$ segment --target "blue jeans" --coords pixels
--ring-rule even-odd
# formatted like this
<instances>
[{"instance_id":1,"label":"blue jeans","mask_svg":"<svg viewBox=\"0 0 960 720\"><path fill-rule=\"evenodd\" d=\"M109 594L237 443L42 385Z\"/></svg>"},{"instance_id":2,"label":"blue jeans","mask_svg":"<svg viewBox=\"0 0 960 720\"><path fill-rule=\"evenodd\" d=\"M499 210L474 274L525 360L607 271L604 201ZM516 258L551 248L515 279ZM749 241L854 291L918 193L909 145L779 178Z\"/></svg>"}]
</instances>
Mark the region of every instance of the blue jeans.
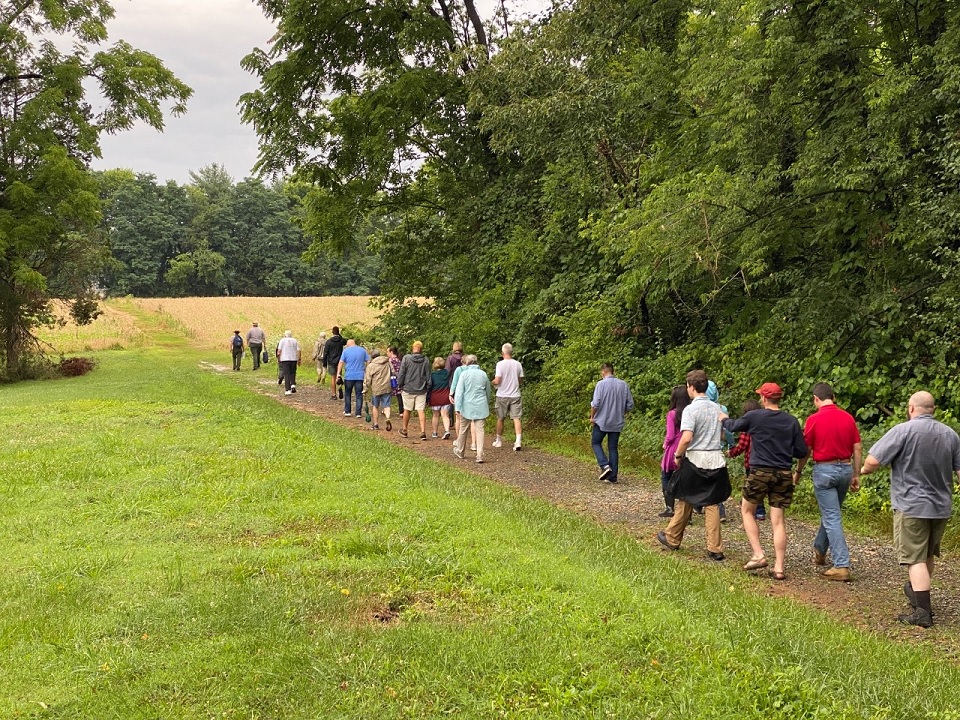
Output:
<instances>
[{"instance_id":1,"label":"blue jeans","mask_svg":"<svg viewBox=\"0 0 960 720\"><path fill-rule=\"evenodd\" d=\"M603 431L594 423L592 430L592 447L601 470L605 466L609 465L612 471L611 480L616 479L618 475L618 447L620 432L607 432ZM604 452L602 444L604 437L606 437L609 455L609 459Z\"/></svg>"},{"instance_id":2,"label":"blue jeans","mask_svg":"<svg viewBox=\"0 0 960 720\"><path fill-rule=\"evenodd\" d=\"M834 567L850 568L849 552L843 531L841 520L841 508L852 479L852 468L851 464L816 463L813 468L813 485L821 516L821 523L813 543L815 550L824 554L830 550Z\"/></svg>"},{"instance_id":3,"label":"blue jeans","mask_svg":"<svg viewBox=\"0 0 960 720\"><path fill-rule=\"evenodd\" d=\"M362 392L363 380L348 380L344 379L344 412L351 415L351 395L355 395L356 401L356 414L361 414L362 404Z\"/></svg>"}]
</instances>

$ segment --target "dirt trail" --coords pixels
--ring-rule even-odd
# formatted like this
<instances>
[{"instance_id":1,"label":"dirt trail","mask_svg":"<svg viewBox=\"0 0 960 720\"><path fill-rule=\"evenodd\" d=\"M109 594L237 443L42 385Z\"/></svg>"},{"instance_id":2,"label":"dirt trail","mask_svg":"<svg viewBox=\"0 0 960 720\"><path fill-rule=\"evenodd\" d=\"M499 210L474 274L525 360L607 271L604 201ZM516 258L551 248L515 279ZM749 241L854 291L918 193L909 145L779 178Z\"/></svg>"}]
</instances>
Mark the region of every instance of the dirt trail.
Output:
<instances>
[{"instance_id":1,"label":"dirt trail","mask_svg":"<svg viewBox=\"0 0 960 720\"><path fill-rule=\"evenodd\" d=\"M949 555L938 565L932 593L936 625L928 631L898 623L897 614L910 611L901 590L906 575L896 563L891 537L873 538L848 534L854 577L849 583L828 582L820 578L812 560L811 543L817 527L788 517L787 581L778 583L764 575L752 576L757 592L767 595L789 597L819 609L844 622L896 639L929 642L954 661L960 661L960 561ZM612 486L598 481L594 458L586 456L580 461L529 448L514 453L510 442L500 449L490 448L491 436L487 438L484 464L476 464L469 450L464 461L453 456L452 442L435 439L420 440L416 418L411 419L409 439L399 437L399 420L394 416L393 432L379 431L382 438L424 455L496 481L587 516L602 524L620 527L645 545L659 550L654 534L666 524L656 515L663 508L658 479L621 473L620 483ZM285 396L276 381L276 366L272 363L257 372L256 389L298 409L365 433L373 430L363 419L343 416L343 400L331 401L328 383L318 386L311 366L301 368L297 395ZM720 564L706 558L703 519L695 515L678 556L717 567L717 572L745 573L740 569L751 553L733 500L727 502L728 519L723 526L726 561ZM773 551L769 521L761 523L761 540L771 556ZM230 372L226 366L204 363L205 368ZM250 371L246 366L238 378L249 382ZM536 439L536 427L525 432L525 439Z\"/></svg>"}]
</instances>

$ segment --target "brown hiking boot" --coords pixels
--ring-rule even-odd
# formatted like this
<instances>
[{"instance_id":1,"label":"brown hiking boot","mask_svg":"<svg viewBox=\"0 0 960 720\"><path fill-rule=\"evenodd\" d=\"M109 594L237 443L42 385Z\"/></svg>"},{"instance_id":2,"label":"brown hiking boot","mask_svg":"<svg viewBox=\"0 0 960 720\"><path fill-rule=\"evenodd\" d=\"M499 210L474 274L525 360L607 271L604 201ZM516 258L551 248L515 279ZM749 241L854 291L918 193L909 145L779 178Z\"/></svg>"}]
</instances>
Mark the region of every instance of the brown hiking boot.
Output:
<instances>
[{"instance_id":1,"label":"brown hiking boot","mask_svg":"<svg viewBox=\"0 0 960 720\"><path fill-rule=\"evenodd\" d=\"M825 566L827 563L826 558L826 554L814 549L813 563L818 566Z\"/></svg>"},{"instance_id":2,"label":"brown hiking boot","mask_svg":"<svg viewBox=\"0 0 960 720\"><path fill-rule=\"evenodd\" d=\"M850 568L842 568L834 566L823 572L821 576L825 579L832 581L847 582L851 579Z\"/></svg>"}]
</instances>

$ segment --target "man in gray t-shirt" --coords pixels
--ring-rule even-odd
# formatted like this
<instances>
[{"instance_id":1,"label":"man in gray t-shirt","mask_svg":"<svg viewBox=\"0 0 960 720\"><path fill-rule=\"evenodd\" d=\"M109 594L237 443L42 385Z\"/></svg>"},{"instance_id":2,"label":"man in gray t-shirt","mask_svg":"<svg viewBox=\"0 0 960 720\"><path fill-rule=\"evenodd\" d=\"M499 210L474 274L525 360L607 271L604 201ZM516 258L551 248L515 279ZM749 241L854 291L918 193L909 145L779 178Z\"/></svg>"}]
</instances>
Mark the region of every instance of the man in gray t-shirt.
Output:
<instances>
[{"instance_id":1,"label":"man in gray t-shirt","mask_svg":"<svg viewBox=\"0 0 960 720\"><path fill-rule=\"evenodd\" d=\"M890 497L894 513L894 543L900 564L908 567L909 578L903 591L913 607L913 613L898 616L901 622L929 628L932 623L930 589L935 557L940 555L940 545L946 525L952 511L953 474L960 478L960 436L952 429L934 419L935 402L931 393L923 391L912 394L908 406L909 420L892 428L871 448L861 471L861 476L867 475L886 465L891 467Z\"/></svg>"}]
</instances>

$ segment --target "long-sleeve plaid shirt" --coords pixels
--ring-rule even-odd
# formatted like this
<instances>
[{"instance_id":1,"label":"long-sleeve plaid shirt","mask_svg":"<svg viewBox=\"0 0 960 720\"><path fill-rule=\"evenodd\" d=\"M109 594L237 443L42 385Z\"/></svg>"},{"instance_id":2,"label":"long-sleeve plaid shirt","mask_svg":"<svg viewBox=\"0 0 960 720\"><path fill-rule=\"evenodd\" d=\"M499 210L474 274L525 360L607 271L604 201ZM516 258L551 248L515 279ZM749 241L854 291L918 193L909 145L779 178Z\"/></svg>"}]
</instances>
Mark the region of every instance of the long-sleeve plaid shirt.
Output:
<instances>
[{"instance_id":1,"label":"long-sleeve plaid shirt","mask_svg":"<svg viewBox=\"0 0 960 720\"><path fill-rule=\"evenodd\" d=\"M745 469L750 468L750 456L751 438L749 433L744 432L739 435L737 443L729 449L728 453L729 457L733 458L742 454Z\"/></svg>"}]
</instances>

